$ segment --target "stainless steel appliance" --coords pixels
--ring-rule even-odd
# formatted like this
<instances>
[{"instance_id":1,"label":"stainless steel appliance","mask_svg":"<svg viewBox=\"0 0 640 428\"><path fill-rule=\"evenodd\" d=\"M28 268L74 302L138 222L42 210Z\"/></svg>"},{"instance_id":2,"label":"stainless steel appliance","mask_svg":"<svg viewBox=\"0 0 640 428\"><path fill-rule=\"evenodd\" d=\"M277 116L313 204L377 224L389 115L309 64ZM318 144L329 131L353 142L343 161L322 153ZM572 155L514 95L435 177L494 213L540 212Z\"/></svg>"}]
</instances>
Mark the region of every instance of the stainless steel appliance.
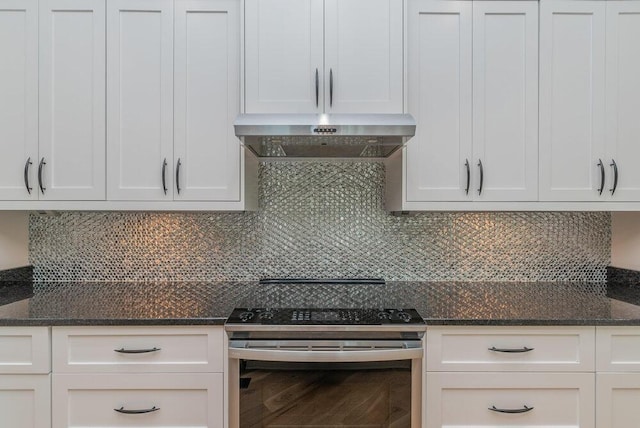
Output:
<instances>
[{"instance_id":1,"label":"stainless steel appliance","mask_svg":"<svg viewBox=\"0 0 640 428\"><path fill-rule=\"evenodd\" d=\"M236 118L234 125L236 136L240 137L244 145L260 157L296 157L385 158L401 147L415 134L416 124L414 118L408 114L241 114Z\"/></svg>"},{"instance_id":2,"label":"stainless steel appliance","mask_svg":"<svg viewBox=\"0 0 640 428\"><path fill-rule=\"evenodd\" d=\"M324 427L356 426L403 427L421 427L421 403L424 321L416 311L411 309L347 308L300 308L236 308L224 324L229 337L229 424L230 428L303 426Z\"/></svg>"}]
</instances>

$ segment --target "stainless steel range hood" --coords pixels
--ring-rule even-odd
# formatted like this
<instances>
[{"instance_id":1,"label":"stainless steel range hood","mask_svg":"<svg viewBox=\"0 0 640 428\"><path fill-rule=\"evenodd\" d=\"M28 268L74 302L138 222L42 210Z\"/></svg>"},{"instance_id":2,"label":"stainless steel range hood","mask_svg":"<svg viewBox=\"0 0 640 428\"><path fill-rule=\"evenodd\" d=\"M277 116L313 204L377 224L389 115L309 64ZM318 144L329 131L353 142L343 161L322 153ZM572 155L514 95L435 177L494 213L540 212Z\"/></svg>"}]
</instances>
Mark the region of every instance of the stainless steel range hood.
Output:
<instances>
[{"instance_id":1,"label":"stainless steel range hood","mask_svg":"<svg viewBox=\"0 0 640 428\"><path fill-rule=\"evenodd\" d=\"M240 137L244 145L260 157L291 157L374 158L386 157L405 144L415 133L415 120L408 114L240 114L234 122L236 136Z\"/></svg>"}]
</instances>

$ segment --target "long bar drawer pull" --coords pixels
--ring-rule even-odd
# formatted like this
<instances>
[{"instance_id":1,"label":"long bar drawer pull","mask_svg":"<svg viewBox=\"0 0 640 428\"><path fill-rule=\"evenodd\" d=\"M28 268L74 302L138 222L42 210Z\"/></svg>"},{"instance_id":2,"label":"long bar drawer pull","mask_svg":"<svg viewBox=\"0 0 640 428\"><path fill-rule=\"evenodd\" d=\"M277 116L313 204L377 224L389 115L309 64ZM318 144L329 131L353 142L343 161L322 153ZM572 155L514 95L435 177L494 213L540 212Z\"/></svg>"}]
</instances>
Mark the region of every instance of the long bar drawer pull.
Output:
<instances>
[{"instance_id":1,"label":"long bar drawer pull","mask_svg":"<svg viewBox=\"0 0 640 428\"><path fill-rule=\"evenodd\" d=\"M161 409L155 406L150 409L141 409L127 410L122 407L119 409L114 409L116 412L124 414L143 414L155 412Z\"/></svg>"},{"instance_id":2,"label":"long bar drawer pull","mask_svg":"<svg viewBox=\"0 0 640 428\"><path fill-rule=\"evenodd\" d=\"M513 414L525 413L530 411L534 409L534 407L529 407L525 405L522 409L500 409L493 406L487 409L495 412Z\"/></svg>"},{"instance_id":3,"label":"long bar drawer pull","mask_svg":"<svg viewBox=\"0 0 640 428\"><path fill-rule=\"evenodd\" d=\"M529 348L525 346L526 347L520 348L514 348L516 349L507 348L505 349L492 347L487 349L493 352L510 353L524 353L529 352L534 350L536 348Z\"/></svg>"},{"instance_id":4,"label":"long bar drawer pull","mask_svg":"<svg viewBox=\"0 0 640 428\"><path fill-rule=\"evenodd\" d=\"M147 349L127 349L123 348L119 349L114 349L115 352L127 354L138 354L156 352L161 350L161 348L159 348L153 347L155 348Z\"/></svg>"}]
</instances>

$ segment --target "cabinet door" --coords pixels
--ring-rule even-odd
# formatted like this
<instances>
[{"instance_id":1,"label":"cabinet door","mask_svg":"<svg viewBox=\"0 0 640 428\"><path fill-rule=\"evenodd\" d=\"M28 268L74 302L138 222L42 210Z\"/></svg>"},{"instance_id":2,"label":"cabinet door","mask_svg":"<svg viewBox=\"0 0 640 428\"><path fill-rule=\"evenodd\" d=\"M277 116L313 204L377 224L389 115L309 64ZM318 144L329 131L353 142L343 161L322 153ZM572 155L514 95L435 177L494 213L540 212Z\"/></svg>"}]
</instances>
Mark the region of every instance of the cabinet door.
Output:
<instances>
[{"instance_id":1,"label":"cabinet door","mask_svg":"<svg viewBox=\"0 0 640 428\"><path fill-rule=\"evenodd\" d=\"M472 137L472 2L462 1L409 0L408 8L408 110L417 121L416 134L407 144L405 151L406 197L408 201L457 201L470 199L472 195L465 192L471 171ZM464 165L469 163L469 173Z\"/></svg>"},{"instance_id":2,"label":"cabinet door","mask_svg":"<svg viewBox=\"0 0 640 428\"><path fill-rule=\"evenodd\" d=\"M186 200L204 200L237 201L240 196L240 158L241 145L234 132L233 122L239 111L240 18L239 13L239 3L235 0L175 0L175 101L174 112L175 128L174 155L176 166L176 186L175 199Z\"/></svg>"},{"instance_id":3,"label":"cabinet door","mask_svg":"<svg viewBox=\"0 0 640 428\"><path fill-rule=\"evenodd\" d=\"M605 1L550 1L541 3L540 10L540 201L580 201L601 200L598 190L603 184L601 177L602 169L598 164L600 159L605 163L604 131L605 41Z\"/></svg>"},{"instance_id":4,"label":"cabinet door","mask_svg":"<svg viewBox=\"0 0 640 428\"><path fill-rule=\"evenodd\" d=\"M107 109L108 200L165 200L173 197L173 0L108 0L107 5Z\"/></svg>"},{"instance_id":5,"label":"cabinet door","mask_svg":"<svg viewBox=\"0 0 640 428\"><path fill-rule=\"evenodd\" d=\"M38 162L38 5L38 0L0 0L0 75L0 199L9 200L37 199L34 168ZM27 187L33 188L28 192Z\"/></svg>"},{"instance_id":6,"label":"cabinet door","mask_svg":"<svg viewBox=\"0 0 640 428\"><path fill-rule=\"evenodd\" d=\"M638 404L640 401L640 374L620 373L608 373L604 374L598 373L596 379L596 425L600 428L630 428L638 426L638 421L640 421L640 407Z\"/></svg>"},{"instance_id":7,"label":"cabinet door","mask_svg":"<svg viewBox=\"0 0 640 428\"><path fill-rule=\"evenodd\" d=\"M606 77L606 138L608 149L608 155L605 161L610 178L604 191L615 200L626 201L640 201L640 121L637 116L640 111L640 1L612 1L606 3L607 24L606 49L607 54ZM617 168L618 181L614 184L616 172L614 166ZM617 184L616 189L612 196L613 186Z\"/></svg>"},{"instance_id":8,"label":"cabinet door","mask_svg":"<svg viewBox=\"0 0 640 428\"><path fill-rule=\"evenodd\" d=\"M325 0L325 111L329 113L403 113L403 0Z\"/></svg>"},{"instance_id":9,"label":"cabinet door","mask_svg":"<svg viewBox=\"0 0 640 428\"><path fill-rule=\"evenodd\" d=\"M538 168L538 3L533 1L475 1L473 6L473 141L475 180L474 199L490 201L537 201ZM481 173L483 181L480 193L480 183Z\"/></svg>"},{"instance_id":10,"label":"cabinet door","mask_svg":"<svg viewBox=\"0 0 640 428\"><path fill-rule=\"evenodd\" d=\"M50 375L0 375L0 426L10 428L51 428L51 408Z\"/></svg>"},{"instance_id":11,"label":"cabinet door","mask_svg":"<svg viewBox=\"0 0 640 428\"><path fill-rule=\"evenodd\" d=\"M41 0L40 5L39 55L40 81L39 149L40 159L43 163L42 174L44 193L40 193L40 199L59 200L104 200L105 196L105 0Z\"/></svg>"},{"instance_id":12,"label":"cabinet door","mask_svg":"<svg viewBox=\"0 0 640 428\"><path fill-rule=\"evenodd\" d=\"M323 111L323 0L245 0L245 95L246 99L245 112L250 113L314 113Z\"/></svg>"}]
</instances>

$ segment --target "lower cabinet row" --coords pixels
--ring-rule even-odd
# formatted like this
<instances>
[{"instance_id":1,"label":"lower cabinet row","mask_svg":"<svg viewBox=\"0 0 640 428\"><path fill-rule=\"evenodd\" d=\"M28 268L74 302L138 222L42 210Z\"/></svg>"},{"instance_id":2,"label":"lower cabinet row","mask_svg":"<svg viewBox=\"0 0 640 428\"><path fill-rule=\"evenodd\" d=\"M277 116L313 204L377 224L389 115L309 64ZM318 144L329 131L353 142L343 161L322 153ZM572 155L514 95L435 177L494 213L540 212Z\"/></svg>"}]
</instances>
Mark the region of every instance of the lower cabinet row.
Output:
<instances>
[{"instance_id":1,"label":"lower cabinet row","mask_svg":"<svg viewBox=\"0 0 640 428\"><path fill-rule=\"evenodd\" d=\"M424 416L425 428L458 427L502 427L525 426L529 427L634 428L640 426L640 374L618 373L596 373L594 385L594 373L494 373L434 372L426 374L426 394Z\"/></svg>"},{"instance_id":2,"label":"lower cabinet row","mask_svg":"<svg viewBox=\"0 0 640 428\"><path fill-rule=\"evenodd\" d=\"M218 428L223 426L223 373L203 374L102 374L0 375L0 426L21 428L112 427L150 426ZM489 426L514 426L602 428L636 428L640 420L640 374L618 373L596 374L590 373L463 373L442 372L426 374L425 428Z\"/></svg>"}]
</instances>

